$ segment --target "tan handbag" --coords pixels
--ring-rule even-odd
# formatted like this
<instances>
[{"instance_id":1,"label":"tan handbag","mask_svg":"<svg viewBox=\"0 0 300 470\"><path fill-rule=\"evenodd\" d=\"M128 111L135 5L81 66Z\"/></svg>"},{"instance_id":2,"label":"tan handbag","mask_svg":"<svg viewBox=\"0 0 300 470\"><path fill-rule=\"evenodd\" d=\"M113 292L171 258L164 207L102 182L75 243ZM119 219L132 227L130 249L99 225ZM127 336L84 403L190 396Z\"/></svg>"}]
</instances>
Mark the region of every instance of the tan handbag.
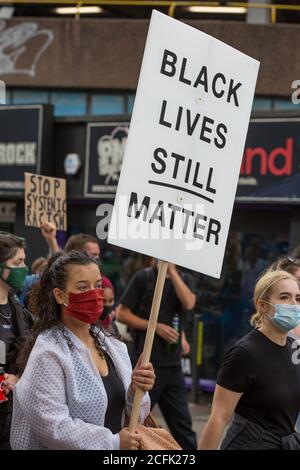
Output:
<instances>
[{"instance_id":1,"label":"tan handbag","mask_svg":"<svg viewBox=\"0 0 300 470\"><path fill-rule=\"evenodd\" d=\"M182 450L179 445L167 430L161 428L151 413L146 419L143 425L139 424L136 430L138 434L142 437L142 442L141 446L139 450Z\"/></svg>"}]
</instances>

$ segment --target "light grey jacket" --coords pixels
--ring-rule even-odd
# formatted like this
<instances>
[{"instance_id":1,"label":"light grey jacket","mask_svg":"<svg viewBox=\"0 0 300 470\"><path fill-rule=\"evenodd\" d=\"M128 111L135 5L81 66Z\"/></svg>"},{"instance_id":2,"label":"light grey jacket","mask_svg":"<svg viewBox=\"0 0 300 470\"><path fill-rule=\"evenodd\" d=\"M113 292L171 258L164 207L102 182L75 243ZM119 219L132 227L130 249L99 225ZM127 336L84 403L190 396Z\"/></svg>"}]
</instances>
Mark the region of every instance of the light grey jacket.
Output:
<instances>
[{"instance_id":1,"label":"light grey jacket","mask_svg":"<svg viewBox=\"0 0 300 470\"><path fill-rule=\"evenodd\" d=\"M14 406L11 433L11 445L13 449L79 449L108 450L119 449L119 435L112 433L109 429L104 427L105 417L107 406L107 394L101 376L95 366L88 348L66 327L66 331L74 346L70 347L59 328L55 327L40 334L31 353L24 372L14 391ZM129 390L132 369L126 346L114 337L105 337L106 348L112 359L118 374L124 385L124 390ZM149 395L145 394L141 407L140 422L143 422L150 412L150 402ZM132 393L127 392L126 405L123 416L124 421L125 414L130 415L133 399Z\"/></svg>"}]
</instances>

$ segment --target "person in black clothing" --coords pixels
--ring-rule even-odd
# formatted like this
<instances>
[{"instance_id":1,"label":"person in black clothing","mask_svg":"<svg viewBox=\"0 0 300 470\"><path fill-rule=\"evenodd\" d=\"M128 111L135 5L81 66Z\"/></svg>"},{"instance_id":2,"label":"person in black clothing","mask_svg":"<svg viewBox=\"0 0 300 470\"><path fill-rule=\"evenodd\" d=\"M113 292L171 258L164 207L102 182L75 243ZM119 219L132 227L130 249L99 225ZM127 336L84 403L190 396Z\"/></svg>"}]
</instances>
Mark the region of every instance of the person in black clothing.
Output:
<instances>
[{"instance_id":1,"label":"person in black clothing","mask_svg":"<svg viewBox=\"0 0 300 470\"><path fill-rule=\"evenodd\" d=\"M25 257L25 245L24 240L11 234L4 232L0 232L0 340L5 346L4 357L0 357L0 362L6 373L5 380L3 384L8 397L8 401L0 403L0 450L10 449L9 442L9 438L12 409L12 391L18 380L16 363L18 354L22 346L24 337L31 324L30 314L15 300L13 293L22 289L26 275L28 270L24 263Z\"/></svg>"},{"instance_id":2,"label":"person in black clothing","mask_svg":"<svg viewBox=\"0 0 300 470\"><path fill-rule=\"evenodd\" d=\"M188 407L188 400L183 373L181 367L181 348L180 333L182 329L182 317L185 310L193 310L197 299L193 291L193 281L191 276L185 273L179 273L175 265L169 264L167 277L165 282L151 358L155 369L156 381L152 391L150 392L151 406L158 404L174 438L183 449L192 450L196 448L196 435L192 430L192 422ZM127 325L133 330L133 344L130 352L132 363L135 364L143 350L148 322L158 271L156 266L138 271L132 279L121 298L118 313L118 320ZM178 327L173 328L178 323Z\"/></svg>"},{"instance_id":3,"label":"person in black clothing","mask_svg":"<svg viewBox=\"0 0 300 470\"><path fill-rule=\"evenodd\" d=\"M203 432L199 445L200 449L217 449L224 432L234 412L234 416L220 448L228 450L300 449L300 435L295 432L295 425L300 406L300 349L296 341L288 336L288 332L300 324L300 297L299 284L294 276L284 271L275 271L264 274L256 284L254 295L254 302L257 310L252 319L252 324L256 327L227 352L218 375L211 416Z\"/></svg>"}]
</instances>

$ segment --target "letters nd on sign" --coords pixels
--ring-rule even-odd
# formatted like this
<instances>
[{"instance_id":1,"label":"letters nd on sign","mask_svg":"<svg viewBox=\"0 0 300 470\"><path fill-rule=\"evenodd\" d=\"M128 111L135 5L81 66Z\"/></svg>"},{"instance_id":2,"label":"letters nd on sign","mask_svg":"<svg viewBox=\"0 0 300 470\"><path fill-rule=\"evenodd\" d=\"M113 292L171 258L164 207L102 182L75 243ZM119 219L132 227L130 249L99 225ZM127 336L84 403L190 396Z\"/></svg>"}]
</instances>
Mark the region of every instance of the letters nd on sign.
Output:
<instances>
[{"instance_id":1,"label":"letters nd on sign","mask_svg":"<svg viewBox=\"0 0 300 470\"><path fill-rule=\"evenodd\" d=\"M220 277L222 264L247 131L259 65L257 61L204 33L155 11L151 19L125 154L109 231L109 241L114 244L192 269L216 277ZM150 231L156 227L162 235L157 237ZM139 230L149 236L137 237Z\"/></svg>"},{"instance_id":2,"label":"letters nd on sign","mask_svg":"<svg viewBox=\"0 0 300 470\"><path fill-rule=\"evenodd\" d=\"M59 178L48 177L40 175L25 173L25 224L34 227L41 227L42 223L46 221L53 222L56 226L58 230L67 230L66 211L66 180Z\"/></svg>"},{"instance_id":3,"label":"letters nd on sign","mask_svg":"<svg viewBox=\"0 0 300 470\"><path fill-rule=\"evenodd\" d=\"M300 177L299 173L300 159L300 118L278 118L260 119L251 119L248 133L240 175L237 195L237 199L241 201L252 200L266 202L271 201L294 200L292 201L300 200Z\"/></svg>"}]
</instances>

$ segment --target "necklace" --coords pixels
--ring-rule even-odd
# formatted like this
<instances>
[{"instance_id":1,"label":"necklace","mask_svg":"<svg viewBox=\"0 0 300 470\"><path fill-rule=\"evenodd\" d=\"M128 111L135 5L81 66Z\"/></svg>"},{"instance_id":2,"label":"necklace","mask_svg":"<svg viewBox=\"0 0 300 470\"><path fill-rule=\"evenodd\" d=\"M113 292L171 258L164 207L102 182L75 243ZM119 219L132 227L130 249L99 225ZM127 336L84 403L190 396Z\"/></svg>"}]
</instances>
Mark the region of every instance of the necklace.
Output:
<instances>
[{"instance_id":1,"label":"necklace","mask_svg":"<svg viewBox=\"0 0 300 470\"><path fill-rule=\"evenodd\" d=\"M105 359L105 353L102 349L97 339L94 336L94 344L97 351L100 357L100 358Z\"/></svg>"},{"instance_id":2,"label":"necklace","mask_svg":"<svg viewBox=\"0 0 300 470\"><path fill-rule=\"evenodd\" d=\"M12 315L12 314L11 310L10 313L7 315L6 315L2 312L1 311L1 305L0 307L0 315L4 318L8 320L11 319Z\"/></svg>"}]
</instances>

